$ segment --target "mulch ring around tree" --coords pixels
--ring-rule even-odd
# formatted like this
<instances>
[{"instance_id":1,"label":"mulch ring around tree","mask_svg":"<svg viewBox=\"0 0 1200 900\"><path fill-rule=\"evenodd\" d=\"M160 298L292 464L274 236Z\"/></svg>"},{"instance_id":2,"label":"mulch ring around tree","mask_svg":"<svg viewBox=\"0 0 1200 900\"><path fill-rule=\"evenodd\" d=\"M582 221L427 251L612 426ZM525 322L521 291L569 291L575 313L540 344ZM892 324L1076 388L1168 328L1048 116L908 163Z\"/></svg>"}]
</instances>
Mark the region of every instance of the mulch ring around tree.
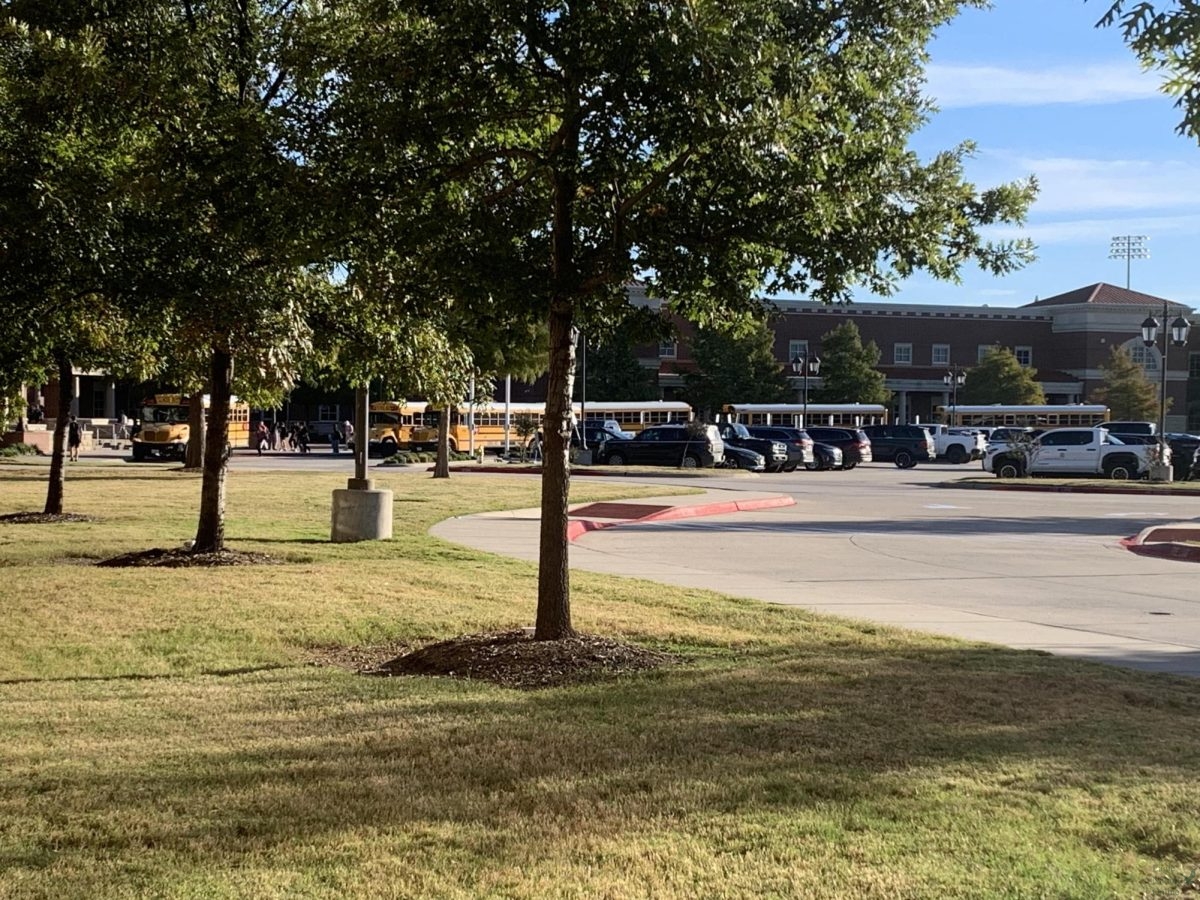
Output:
<instances>
[{"instance_id":1,"label":"mulch ring around tree","mask_svg":"<svg viewBox=\"0 0 1200 900\"><path fill-rule=\"evenodd\" d=\"M0 524L43 524L85 522L94 522L97 518L87 515L66 513L54 514L31 512L23 512L0 515Z\"/></svg>"},{"instance_id":2,"label":"mulch ring around tree","mask_svg":"<svg viewBox=\"0 0 1200 900\"><path fill-rule=\"evenodd\" d=\"M673 655L594 635L579 635L556 641L537 641L525 630L467 635L426 646L361 671L365 674L378 676L435 675L490 682L511 688L532 689L580 683L654 669L679 662Z\"/></svg>"},{"instance_id":3,"label":"mulch ring around tree","mask_svg":"<svg viewBox=\"0 0 1200 900\"><path fill-rule=\"evenodd\" d=\"M199 553L182 547L171 549L156 548L122 555L98 562L97 567L205 567L279 564L280 560L266 554L225 549L221 551Z\"/></svg>"}]
</instances>

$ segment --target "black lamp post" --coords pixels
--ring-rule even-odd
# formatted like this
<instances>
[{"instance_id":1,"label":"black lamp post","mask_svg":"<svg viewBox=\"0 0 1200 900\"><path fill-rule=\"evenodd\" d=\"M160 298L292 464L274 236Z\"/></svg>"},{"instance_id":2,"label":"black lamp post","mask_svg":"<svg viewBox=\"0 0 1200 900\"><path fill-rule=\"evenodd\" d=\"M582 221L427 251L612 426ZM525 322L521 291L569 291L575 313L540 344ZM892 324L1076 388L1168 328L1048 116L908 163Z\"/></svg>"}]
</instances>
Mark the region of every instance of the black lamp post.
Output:
<instances>
[{"instance_id":1,"label":"black lamp post","mask_svg":"<svg viewBox=\"0 0 1200 900\"><path fill-rule=\"evenodd\" d=\"M801 428L807 427L808 383L809 375L815 376L819 375L821 360L816 356L808 356L804 354L799 354L790 362L794 373L803 377L803 394L802 399L803 407Z\"/></svg>"},{"instance_id":2,"label":"black lamp post","mask_svg":"<svg viewBox=\"0 0 1200 900\"><path fill-rule=\"evenodd\" d=\"M1160 403L1158 429L1159 439L1159 462L1165 461L1166 456L1165 414L1166 408L1166 379L1168 356L1167 330L1163 328L1160 368ZM1180 315L1170 325L1171 343L1178 348L1186 345L1191 324ZM1148 348L1155 348L1159 329L1159 322L1151 314L1143 321L1141 328L1143 344ZM1164 325L1167 320L1168 313L1167 302L1164 300L1162 317Z\"/></svg>"},{"instance_id":3,"label":"black lamp post","mask_svg":"<svg viewBox=\"0 0 1200 900\"><path fill-rule=\"evenodd\" d=\"M943 378L943 383L952 389L951 418L947 425L957 425L956 415L957 397L957 392L959 387L965 384L966 374L962 367L951 365L950 370L946 372Z\"/></svg>"}]
</instances>

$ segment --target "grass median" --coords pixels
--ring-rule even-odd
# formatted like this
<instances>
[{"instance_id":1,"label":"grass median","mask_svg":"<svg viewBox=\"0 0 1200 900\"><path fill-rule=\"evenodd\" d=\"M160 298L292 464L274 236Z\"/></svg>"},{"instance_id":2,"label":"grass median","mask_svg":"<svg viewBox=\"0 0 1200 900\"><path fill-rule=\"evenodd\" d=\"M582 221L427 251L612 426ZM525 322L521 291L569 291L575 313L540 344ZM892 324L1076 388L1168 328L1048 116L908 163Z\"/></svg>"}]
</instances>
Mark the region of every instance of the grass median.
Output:
<instances>
[{"instance_id":1,"label":"grass median","mask_svg":"<svg viewBox=\"0 0 1200 900\"><path fill-rule=\"evenodd\" d=\"M0 526L0 617L0 897L59 897L1130 897L1179 895L1200 857L1195 774L1200 767L1200 687L1192 682L869 626L699 591L575 573L573 599L576 627L675 653L680 665L610 681L528 692L445 678L371 678L310 662L339 647L408 647L466 632L511 628L533 620L535 567L446 544L426 535L430 523L468 511L536 506L537 480L462 475L445 482L409 473L380 479L396 491L396 538L386 543L327 544L329 494L344 481L335 475L235 472L230 476L229 544L277 556L282 565L217 569L100 569L95 560L187 539L193 530L199 478L145 466L129 471L81 466L70 470L66 506L95 522ZM36 468L0 466L0 512L39 508L44 485ZM665 493L661 487L576 483L580 501Z\"/></svg>"}]
</instances>

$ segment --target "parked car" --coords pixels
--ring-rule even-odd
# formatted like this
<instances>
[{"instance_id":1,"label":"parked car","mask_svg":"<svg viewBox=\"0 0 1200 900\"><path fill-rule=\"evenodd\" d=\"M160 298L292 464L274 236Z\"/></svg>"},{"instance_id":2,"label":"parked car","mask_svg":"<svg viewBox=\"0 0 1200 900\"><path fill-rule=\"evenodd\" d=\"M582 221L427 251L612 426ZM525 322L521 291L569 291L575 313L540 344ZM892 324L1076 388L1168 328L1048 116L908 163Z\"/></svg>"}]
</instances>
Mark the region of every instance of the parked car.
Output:
<instances>
[{"instance_id":1,"label":"parked car","mask_svg":"<svg viewBox=\"0 0 1200 900\"><path fill-rule=\"evenodd\" d=\"M837 446L816 441L814 445L815 461L807 465L806 468L817 471L825 471L843 467L844 452Z\"/></svg>"},{"instance_id":2,"label":"parked car","mask_svg":"<svg viewBox=\"0 0 1200 900\"><path fill-rule=\"evenodd\" d=\"M782 471L789 462L788 446L782 441L752 434L743 423L723 422L717 428L726 447L735 446L751 450L763 456L768 470L775 472Z\"/></svg>"},{"instance_id":3,"label":"parked car","mask_svg":"<svg viewBox=\"0 0 1200 900\"><path fill-rule=\"evenodd\" d=\"M756 472L763 472L767 470L766 460L762 454L748 448L730 444L726 441L723 468L739 469Z\"/></svg>"},{"instance_id":4,"label":"parked car","mask_svg":"<svg viewBox=\"0 0 1200 900\"><path fill-rule=\"evenodd\" d=\"M1197 478L1196 469L1196 460L1200 452L1200 435L1184 433L1173 433L1168 432L1166 436L1172 453L1173 479L1177 481L1183 481ZM1126 437L1122 436L1122 440L1127 442Z\"/></svg>"},{"instance_id":5,"label":"parked car","mask_svg":"<svg viewBox=\"0 0 1200 900\"><path fill-rule=\"evenodd\" d=\"M685 425L660 425L648 427L631 439L603 441L596 449L595 462L613 465L668 465L688 468L720 466L724 458L724 444L715 425L690 423Z\"/></svg>"},{"instance_id":6,"label":"parked car","mask_svg":"<svg viewBox=\"0 0 1200 900\"><path fill-rule=\"evenodd\" d=\"M814 441L835 446L841 449L843 456L842 468L849 470L859 464L873 462L872 445L866 433L859 429L839 428L820 426L812 426L805 430Z\"/></svg>"},{"instance_id":7,"label":"parked car","mask_svg":"<svg viewBox=\"0 0 1200 900\"><path fill-rule=\"evenodd\" d=\"M783 442L787 448L788 457L782 471L792 472L801 466L807 466L815 460L814 441L805 430L792 427L778 426L747 426L747 430L754 436Z\"/></svg>"},{"instance_id":8,"label":"parked car","mask_svg":"<svg viewBox=\"0 0 1200 900\"><path fill-rule=\"evenodd\" d=\"M936 450L932 436L925 427L911 425L868 425L861 429L867 435L871 443L873 458L877 461L892 461L904 469L921 461L933 461L936 457Z\"/></svg>"}]
</instances>

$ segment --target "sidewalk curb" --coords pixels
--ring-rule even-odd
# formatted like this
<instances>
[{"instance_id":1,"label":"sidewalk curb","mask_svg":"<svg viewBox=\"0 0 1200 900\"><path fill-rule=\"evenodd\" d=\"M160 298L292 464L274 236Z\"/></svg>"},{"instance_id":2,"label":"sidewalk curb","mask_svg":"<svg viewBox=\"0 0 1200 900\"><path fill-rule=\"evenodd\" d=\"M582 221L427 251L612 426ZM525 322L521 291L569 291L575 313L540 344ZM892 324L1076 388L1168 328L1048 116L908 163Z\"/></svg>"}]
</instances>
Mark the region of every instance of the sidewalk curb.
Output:
<instances>
[{"instance_id":1,"label":"sidewalk curb","mask_svg":"<svg viewBox=\"0 0 1200 900\"><path fill-rule=\"evenodd\" d=\"M1121 546L1141 556L1190 562L1200 562L1200 543L1184 543L1188 541L1200 542L1200 525L1187 522L1167 525L1154 525L1143 529L1137 535L1121 540Z\"/></svg>"},{"instance_id":2,"label":"sidewalk curb","mask_svg":"<svg viewBox=\"0 0 1200 900\"><path fill-rule=\"evenodd\" d=\"M1086 485L1051 485L993 483L970 481L938 482L935 486L940 488L999 491L1013 491L1067 493L1079 493L1150 496L1191 496L1200 497L1200 492L1193 490L1183 490L1166 487L1159 488L1116 483L1112 486Z\"/></svg>"},{"instance_id":3,"label":"sidewalk curb","mask_svg":"<svg viewBox=\"0 0 1200 900\"><path fill-rule=\"evenodd\" d=\"M749 477L758 474L735 469L687 469L672 467L655 467L656 471L627 471L625 467L579 467L571 466L570 475L599 476L616 476L630 478L646 477L651 478L675 478L698 477ZM491 474L510 474L543 475L543 466L495 465L483 465L466 463L449 467L451 472ZM435 467L429 466L426 471L433 472Z\"/></svg>"},{"instance_id":4,"label":"sidewalk curb","mask_svg":"<svg viewBox=\"0 0 1200 900\"><path fill-rule=\"evenodd\" d=\"M676 520L784 507L795 505L795 499L787 494L744 500L733 500L686 506L676 506L650 513L644 516L621 520L603 521L591 519L579 519L568 521L566 535L568 541L573 541L590 532L635 523Z\"/></svg>"}]
</instances>

